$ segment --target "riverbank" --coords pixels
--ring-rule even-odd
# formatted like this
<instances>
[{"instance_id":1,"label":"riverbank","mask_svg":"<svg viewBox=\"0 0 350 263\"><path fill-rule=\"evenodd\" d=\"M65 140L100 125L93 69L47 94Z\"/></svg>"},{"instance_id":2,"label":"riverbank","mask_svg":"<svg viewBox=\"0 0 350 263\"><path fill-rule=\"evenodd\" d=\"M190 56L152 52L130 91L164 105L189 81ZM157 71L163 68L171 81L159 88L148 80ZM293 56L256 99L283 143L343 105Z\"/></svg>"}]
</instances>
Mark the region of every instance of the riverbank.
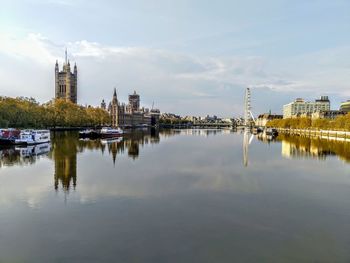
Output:
<instances>
[{"instance_id":1,"label":"riverbank","mask_svg":"<svg viewBox=\"0 0 350 263\"><path fill-rule=\"evenodd\" d=\"M325 130L309 129L301 129L281 128L276 128L279 133L302 136L315 137L342 140L350 141L350 132L348 131Z\"/></svg>"}]
</instances>

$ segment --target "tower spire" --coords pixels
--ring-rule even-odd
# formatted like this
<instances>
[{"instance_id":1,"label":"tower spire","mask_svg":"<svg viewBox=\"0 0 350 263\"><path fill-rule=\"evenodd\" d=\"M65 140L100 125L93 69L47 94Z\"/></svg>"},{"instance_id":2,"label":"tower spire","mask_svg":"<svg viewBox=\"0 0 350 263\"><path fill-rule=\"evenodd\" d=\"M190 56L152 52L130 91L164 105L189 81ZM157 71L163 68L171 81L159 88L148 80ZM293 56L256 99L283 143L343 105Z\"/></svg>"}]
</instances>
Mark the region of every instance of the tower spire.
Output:
<instances>
[{"instance_id":1,"label":"tower spire","mask_svg":"<svg viewBox=\"0 0 350 263\"><path fill-rule=\"evenodd\" d=\"M67 47L65 50L65 62L67 65Z\"/></svg>"}]
</instances>

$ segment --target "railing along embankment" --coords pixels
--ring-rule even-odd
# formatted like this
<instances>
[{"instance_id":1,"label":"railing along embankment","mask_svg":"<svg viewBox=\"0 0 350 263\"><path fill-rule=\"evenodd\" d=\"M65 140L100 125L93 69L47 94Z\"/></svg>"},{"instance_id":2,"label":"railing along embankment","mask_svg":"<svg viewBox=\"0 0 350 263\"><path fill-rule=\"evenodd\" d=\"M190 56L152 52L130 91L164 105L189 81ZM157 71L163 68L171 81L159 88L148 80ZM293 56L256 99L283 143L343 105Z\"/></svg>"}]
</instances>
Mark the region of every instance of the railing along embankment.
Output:
<instances>
[{"instance_id":1,"label":"railing along embankment","mask_svg":"<svg viewBox=\"0 0 350 263\"><path fill-rule=\"evenodd\" d=\"M306 136L311 137L315 137L331 139L344 140L349 140L350 142L350 132L348 131L325 130L309 129L303 129L283 128L275 128L279 131L277 132L293 135Z\"/></svg>"}]
</instances>

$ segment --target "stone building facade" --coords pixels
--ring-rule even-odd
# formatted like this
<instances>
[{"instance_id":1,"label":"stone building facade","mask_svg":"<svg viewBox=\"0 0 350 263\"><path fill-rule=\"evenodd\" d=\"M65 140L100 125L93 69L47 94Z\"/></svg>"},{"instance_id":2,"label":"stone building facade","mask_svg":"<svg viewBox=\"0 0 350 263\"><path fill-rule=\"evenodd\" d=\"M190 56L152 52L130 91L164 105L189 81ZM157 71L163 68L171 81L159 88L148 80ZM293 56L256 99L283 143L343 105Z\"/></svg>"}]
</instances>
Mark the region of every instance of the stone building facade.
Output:
<instances>
[{"instance_id":1,"label":"stone building facade","mask_svg":"<svg viewBox=\"0 0 350 263\"><path fill-rule=\"evenodd\" d=\"M312 119L334 119L338 117L338 116L342 116L346 115L346 112L344 111L333 110L329 110L327 111L320 111L312 113L311 116Z\"/></svg>"},{"instance_id":2,"label":"stone building facade","mask_svg":"<svg viewBox=\"0 0 350 263\"><path fill-rule=\"evenodd\" d=\"M76 104L77 102L77 98L78 86L77 88L78 73L76 63L74 66L73 72L71 72L70 62L67 58L67 52L66 50L65 57L65 63L64 63L62 71L60 71L58 63L58 61L56 61L55 68L55 98L58 99L64 99L71 102Z\"/></svg>"},{"instance_id":3,"label":"stone building facade","mask_svg":"<svg viewBox=\"0 0 350 263\"><path fill-rule=\"evenodd\" d=\"M283 115L274 114L267 113L259 115L255 123L255 125L261 127L265 127L268 121L275 119L282 119L283 117Z\"/></svg>"},{"instance_id":4,"label":"stone building facade","mask_svg":"<svg viewBox=\"0 0 350 263\"><path fill-rule=\"evenodd\" d=\"M121 103L118 100L117 96L116 89L114 89L112 100L109 104L108 109L111 119L111 125L115 127L121 127L125 128L129 127L152 126L157 126L159 122L159 118L160 114L159 110L155 109L140 108L140 96L135 92L131 95L129 95L129 104ZM101 108L104 104L104 99L101 104Z\"/></svg>"}]
</instances>

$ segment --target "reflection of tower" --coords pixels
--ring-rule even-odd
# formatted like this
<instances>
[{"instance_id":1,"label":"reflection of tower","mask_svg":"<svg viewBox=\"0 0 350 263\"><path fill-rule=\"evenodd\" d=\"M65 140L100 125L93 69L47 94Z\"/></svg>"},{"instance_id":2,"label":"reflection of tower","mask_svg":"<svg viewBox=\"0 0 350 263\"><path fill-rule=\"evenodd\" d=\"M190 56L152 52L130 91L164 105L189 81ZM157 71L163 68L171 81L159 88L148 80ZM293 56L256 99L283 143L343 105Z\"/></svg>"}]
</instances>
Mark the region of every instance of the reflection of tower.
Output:
<instances>
[{"instance_id":1,"label":"reflection of tower","mask_svg":"<svg viewBox=\"0 0 350 263\"><path fill-rule=\"evenodd\" d=\"M71 135L67 133L62 134L56 133L52 140L53 150L53 156L55 164L54 185L55 189L58 190L60 182L64 191L69 191L72 184L75 190L77 179L77 151L76 138Z\"/></svg>"},{"instance_id":2,"label":"reflection of tower","mask_svg":"<svg viewBox=\"0 0 350 263\"><path fill-rule=\"evenodd\" d=\"M118 151L118 144L119 143L115 142L111 144L110 145L110 151L112 154L113 164L115 164L116 159Z\"/></svg>"},{"instance_id":3,"label":"reflection of tower","mask_svg":"<svg viewBox=\"0 0 350 263\"><path fill-rule=\"evenodd\" d=\"M132 157L134 159L136 159L138 157L139 153L139 141L135 140L131 140L128 148L128 155Z\"/></svg>"},{"instance_id":4,"label":"reflection of tower","mask_svg":"<svg viewBox=\"0 0 350 263\"><path fill-rule=\"evenodd\" d=\"M245 93L244 110L244 126L251 126L252 122L253 120L254 122L254 118L251 111L251 99L250 88L247 88Z\"/></svg>"}]
</instances>

